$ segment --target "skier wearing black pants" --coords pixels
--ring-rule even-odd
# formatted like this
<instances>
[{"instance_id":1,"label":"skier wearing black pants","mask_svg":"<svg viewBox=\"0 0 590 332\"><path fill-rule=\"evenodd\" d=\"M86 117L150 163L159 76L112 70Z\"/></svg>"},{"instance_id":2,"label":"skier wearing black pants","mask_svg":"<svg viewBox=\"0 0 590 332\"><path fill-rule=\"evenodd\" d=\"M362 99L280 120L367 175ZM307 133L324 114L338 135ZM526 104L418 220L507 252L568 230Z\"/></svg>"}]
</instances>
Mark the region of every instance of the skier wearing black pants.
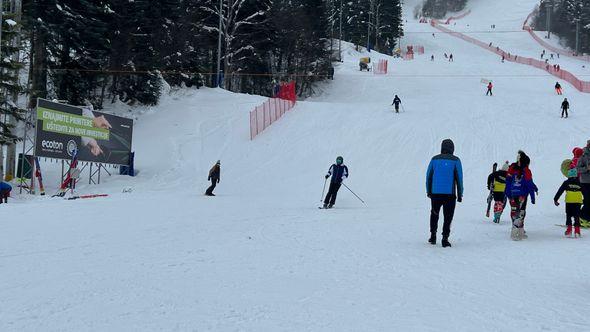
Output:
<instances>
[{"instance_id":1,"label":"skier wearing black pants","mask_svg":"<svg viewBox=\"0 0 590 332\"><path fill-rule=\"evenodd\" d=\"M220 182L220 160L218 160L216 164L210 169L208 179L212 183L211 185L206 191L205 195L210 196L214 196L213 191L218 183Z\"/></svg>"},{"instance_id":2,"label":"skier wearing black pants","mask_svg":"<svg viewBox=\"0 0 590 332\"><path fill-rule=\"evenodd\" d=\"M442 247L451 247L451 243L448 240L450 233L456 202L462 202L463 190L463 184L462 165L460 159L454 155L454 142L448 138L442 141L441 154L433 157L428 167L426 178L426 183L427 195L431 200L430 230L431 236L428 242L434 245L436 244L436 236L438 228L438 223L441 207L444 214L444 220L442 236Z\"/></svg>"},{"instance_id":3,"label":"skier wearing black pants","mask_svg":"<svg viewBox=\"0 0 590 332\"><path fill-rule=\"evenodd\" d=\"M588 140L587 145L584 149L583 155L579 158L577 166L577 173L578 171L583 197L583 206L580 217L582 219L586 222L590 221L590 140Z\"/></svg>"},{"instance_id":4,"label":"skier wearing black pants","mask_svg":"<svg viewBox=\"0 0 590 332\"><path fill-rule=\"evenodd\" d=\"M394 97L392 105L394 105L396 113L399 113L399 109L401 102L401 100L396 94L395 97Z\"/></svg>"},{"instance_id":5,"label":"skier wearing black pants","mask_svg":"<svg viewBox=\"0 0 590 332\"><path fill-rule=\"evenodd\" d=\"M565 114L565 118L568 118L568 114L569 106L570 106L568 101L567 98L565 98L561 105L562 110L561 117L563 118Z\"/></svg>"},{"instance_id":6,"label":"skier wearing black pants","mask_svg":"<svg viewBox=\"0 0 590 332\"><path fill-rule=\"evenodd\" d=\"M343 165L343 157L339 156L336 160L336 164L331 165L328 172L325 177L327 180L331 175L331 180L329 189L324 201L323 207L324 209L333 207L336 201L338 191L341 187L342 183L349 175L347 166Z\"/></svg>"}]
</instances>

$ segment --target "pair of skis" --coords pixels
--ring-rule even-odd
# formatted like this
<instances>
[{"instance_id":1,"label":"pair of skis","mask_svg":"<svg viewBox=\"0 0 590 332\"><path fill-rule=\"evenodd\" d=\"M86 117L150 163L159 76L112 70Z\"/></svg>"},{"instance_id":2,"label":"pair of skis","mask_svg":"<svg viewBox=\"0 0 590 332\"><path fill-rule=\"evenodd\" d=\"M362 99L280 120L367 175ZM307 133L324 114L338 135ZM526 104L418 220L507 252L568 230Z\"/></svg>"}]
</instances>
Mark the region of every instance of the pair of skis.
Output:
<instances>
[{"instance_id":1,"label":"pair of skis","mask_svg":"<svg viewBox=\"0 0 590 332\"><path fill-rule=\"evenodd\" d=\"M486 217L489 218L490 216L491 204L493 200L493 183L492 183L489 188L490 190L487 200L487 204ZM494 163L492 169L492 174L496 172L498 164L496 163Z\"/></svg>"}]
</instances>

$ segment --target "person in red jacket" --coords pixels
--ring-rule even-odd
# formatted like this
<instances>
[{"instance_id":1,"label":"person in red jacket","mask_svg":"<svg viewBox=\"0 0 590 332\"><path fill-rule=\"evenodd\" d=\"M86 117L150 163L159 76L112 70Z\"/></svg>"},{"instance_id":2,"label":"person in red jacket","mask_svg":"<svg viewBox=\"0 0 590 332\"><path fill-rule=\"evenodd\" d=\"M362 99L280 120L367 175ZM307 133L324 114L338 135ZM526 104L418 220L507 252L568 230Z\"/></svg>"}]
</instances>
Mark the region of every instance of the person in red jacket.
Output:
<instances>
[{"instance_id":1,"label":"person in red jacket","mask_svg":"<svg viewBox=\"0 0 590 332\"><path fill-rule=\"evenodd\" d=\"M490 81L487 86L487 89L486 96L488 95L493 96L492 90L493 86L492 82Z\"/></svg>"},{"instance_id":2,"label":"person in red jacket","mask_svg":"<svg viewBox=\"0 0 590 332\"><path fill-rule=\"evenodd\" d=\"M571 169L576 168L579 160L583 153L584 152L582 148L577 147L575 148L574 148L572 152L574 156L574 158L573 158L569 168Z\"/></svg>"}]
</instances>

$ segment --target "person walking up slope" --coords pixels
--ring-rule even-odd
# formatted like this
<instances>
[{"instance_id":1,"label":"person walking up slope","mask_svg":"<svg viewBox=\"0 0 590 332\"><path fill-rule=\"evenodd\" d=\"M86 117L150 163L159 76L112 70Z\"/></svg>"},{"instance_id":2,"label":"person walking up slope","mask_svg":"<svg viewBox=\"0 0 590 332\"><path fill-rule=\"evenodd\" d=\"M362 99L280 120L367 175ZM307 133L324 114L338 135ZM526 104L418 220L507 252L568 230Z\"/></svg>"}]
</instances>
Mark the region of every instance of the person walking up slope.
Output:
<instances>
[{"instance_id":1,"label":"person walking up slope","mask_svg":"<svg viewBox=\"0 0 590 332\"><path fill-rule=\"evenodd\" d=\"M343 164L343 157L338 156L335 164L331 165L328 172L325 176L326 180L331 176L331 180L328 192L325 198L323 206L324 209L332 208L336 202L337 194L343 182L349 175L347 166Z\"/></svg>"},{"instance_id":2,"label":"person walking up slope","mask_svg":"<svg viewBox=\"0 0 590 332\"><path fill-rule=\"evenodd\" d=\"M505 193L510 202L511 208L512 229L511 234L512 240L521 240L527 238L524 228L524 223L526 215L526 211L528 196L530 195L532 204L535 204L535 193L539 191L533 181L532 173L529 168L530 163L530 159L523 151L519 151L517 157L517 162L510 165L507 176Z\"/></svg>"},{"instance_id":3,"label":"person walking up slope","mask_svg":"<svg viewBox=\"0 0 590 332\"><path fill-rule=\"evenodd\" d=\"M556 206L560 206L559 200L564 191L566 192L565 203L566 201L566 224L567 228L564 235L571 238L572 232L572 218L574 221L575 237L581 236L580 227L580 213L583 201L583 197L577 171L575 168L568 171L568 178L560 187L554 197L554 203Z\"/></svg>"},{"instance_id":4,"label":"person walking up slope","mask_svg":"<svg viewBox=\"0 0 590 332\"><path fill-rule=\"evenodd\" d=\"M441 243L443 247L451 247L451 243L448 241L450 234L452 222L456 205L455 201L462 202L463 192L463 182L462 165L460 159L454 155L454 142L448 138L442 141L440 154L432 158L428 167L426 175L426 185L427 195L431 200L430 229L431 236L428 242L435 246L439 218L441 207L443 210L444 216L444 220Z\"/></svg>"},{"instance_id":5,"label":"person walking up slope","mask_svg":"<svg viewBox=\"0 0 590 332\"><path fill-rule=\"evenodd\" d=\"M395 95L394 99L393 100L392 105L395 105L395 112L398 113L399 113L399 107L402 101L401 100L398 96L399 95Z\"/></svg>"},{"instance_id":6,"label":"person walking up slope","mask_svg":"<svg viewBox=\"0 0 590 332\"><path fill-rule=\"evenodd\" d=\"M561 105L562 112L561 115L562 119L564 116L565 113L565 118L568 118L568 111L570 106L568 101L567 98L565 98Z\"/></svg>"},{"instance_id":7,"label":"person walking up slope","mask_svg":"<svg viewBox=\"0 0 590 332\"><path fill-rule=\"evenodd\" d=\"M506 187L506 179L508 174L509 164L508 162L505 162L501 169L495 172L491 173L488 177L488 190L491 190L494 202L494 216L493 223L499 223L500 219L505 207L506 201L505 189Z\"/></svg>"},{"instance_id":8,"label":"person walking up slope","mask_svg":"<svg viewBox=\"0 0 590 332\"><path fill-rule=\"evenodd\" d=\"M576 168L578 173L582 191L583 197L583 206L580 217L582 220L580 222L586 224L590 219L590 140L588 140L582 156L579 159Z\"/></svg>"},{"instance_id":9,"label":"person walking up slope","mask_svg":"<svg viewBox=\"0 0 590 332\"><path fill-rule=\"evenodd\" d=\"M493 96L493 91L492 93L493 85L491 81L490 81L487 86L487 89L486 96L491 95L489 96Z\"/></svg>"},{"instance_id":10,"label":"person walking up slope","mask_svg":"<svg viewBox=\"0 0 590 332\"><path fill-rule=\"evenodd\" d=\"M211 168L209 172L208 181L211 181L211 185L206 191L205 195L210 196L214 196L213 191L218 183L220 182L220 160L218 160L216 164Z\"/></svg>"}]
</instances>

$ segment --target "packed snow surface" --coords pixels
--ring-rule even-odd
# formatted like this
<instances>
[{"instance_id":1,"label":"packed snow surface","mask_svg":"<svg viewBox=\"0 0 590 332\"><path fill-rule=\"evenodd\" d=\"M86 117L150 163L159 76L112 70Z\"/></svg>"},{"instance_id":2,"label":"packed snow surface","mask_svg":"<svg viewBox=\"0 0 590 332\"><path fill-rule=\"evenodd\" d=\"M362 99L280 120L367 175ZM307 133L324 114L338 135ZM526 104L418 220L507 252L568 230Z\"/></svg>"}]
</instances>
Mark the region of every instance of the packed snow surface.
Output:
<instances>
[{"instance_id":1,"label":"packed snow surface","mask_svg":"<svg viewBox=\"0 0 590 332\"><path fill-rule=\"evenodd\" d=\"M344 62L337 65L335 80L324 84L318 96L304 101L254 140L249 140L248 111L265 99L213 89L187 90L170 93L159 106L132 111L137 117L134 141L138 177L108 176L100 186L80 185L79 193L109 193L108 198L69 201L55 198L18 196L0 207L0 331L148 331L156 330L207 331L589 331L590 321L588 256L590 231L581 240L563 237L564 207L554 207L552 197L564 179L558 170L562 160L570 156L573 147L583 145L590 135L590 98L563 84L572 108L570 119L560 119L559 106L563 98L553 93L554 78L531 67L499 61L492 53L442 33L408 18L404 44L425 45L426 54L408 62L373 53L358 52L345 43ZM530 205L526 223L528 240L511 242L508 211L498 226L485 218L486 179L493 162L514 161L518 148L531 155L533 176L540 189L537 205ZM457 207L451 236L452 248L427 245L429 204L425 194L425 171L431 157L440 152L440 141L452 137L465 172L465 198ZM334 210L318 210L325 172L340 154L351 171L346 184L366 201L364 205L343 187ZM390 72L386 77L358 71L358 58L367 55L390 60ZM482 18L493 24L495 15L507 21L528 13L520 4L513 15L510 1L492 1L498 8ZM208 169L221 158L221 182L214 197L204 197ZM55 164L44 163L49 191L55 190L58 181ZM497 35L516 47L530 38L526 33ZM394 114L390 105L394 94L401 96L404 113ZM494 97L486 97L482 77L495 83ZM444 61L443 52L454 53L455 62Z\"/></svg>"}]
</instances>

